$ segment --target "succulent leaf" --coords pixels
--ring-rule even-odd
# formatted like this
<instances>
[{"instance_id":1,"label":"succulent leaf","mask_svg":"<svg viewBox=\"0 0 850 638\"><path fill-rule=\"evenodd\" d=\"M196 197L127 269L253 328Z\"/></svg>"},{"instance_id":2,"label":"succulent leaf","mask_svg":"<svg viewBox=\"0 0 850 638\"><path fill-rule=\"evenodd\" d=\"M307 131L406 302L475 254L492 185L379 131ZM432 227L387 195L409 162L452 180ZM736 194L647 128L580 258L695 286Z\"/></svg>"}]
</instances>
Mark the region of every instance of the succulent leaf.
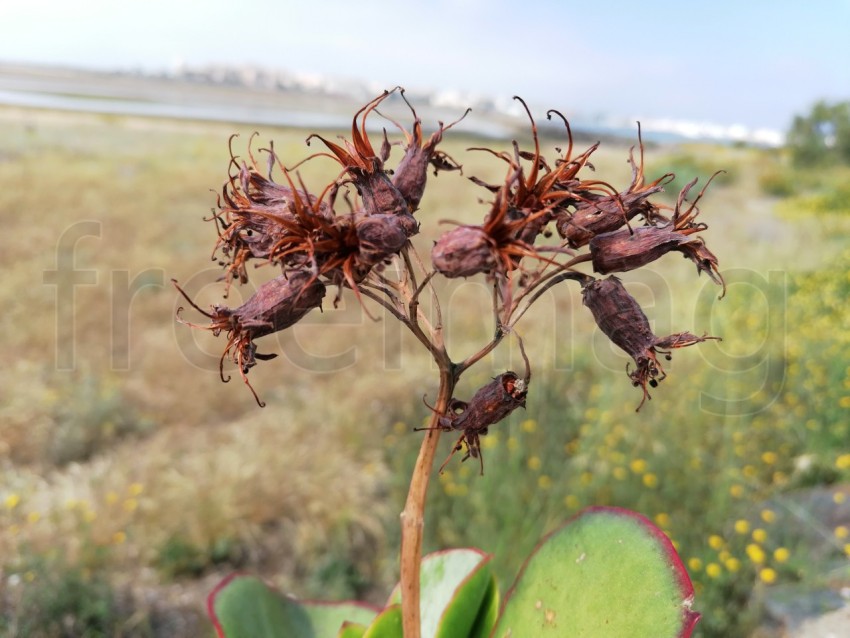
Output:
<instances>
[{"instance_id":1,"label":"succulent leaf","mask_svg":"<svg viewBox=\"0 0 850 638\"><path fill-rule=\"evenodd\" d=\"M602 636L609 638L689 638L700 615L691 610L693 586L669 539L644 516L619 508L599 507L585 510L543 541L528 560L507 597L502 613L492 634L492 638L561 637L588 638Z\"/></svg>"},{"instance_id":2,"label":"succulent leaf","mask_svg":"<svg viewBox=\"0 0 850 638\"><path fill-rule=\"evenodd\" d=\"M421 569L421 638L444 638L470 635L479 617L483 603L491 605L493 594L490 590L492 578L489 563L492 557L476 549L454 549L432 553L423 558ZM402 590L397 586L390 598L390 603L400 603Z\"/></svg>"}]
</instances>

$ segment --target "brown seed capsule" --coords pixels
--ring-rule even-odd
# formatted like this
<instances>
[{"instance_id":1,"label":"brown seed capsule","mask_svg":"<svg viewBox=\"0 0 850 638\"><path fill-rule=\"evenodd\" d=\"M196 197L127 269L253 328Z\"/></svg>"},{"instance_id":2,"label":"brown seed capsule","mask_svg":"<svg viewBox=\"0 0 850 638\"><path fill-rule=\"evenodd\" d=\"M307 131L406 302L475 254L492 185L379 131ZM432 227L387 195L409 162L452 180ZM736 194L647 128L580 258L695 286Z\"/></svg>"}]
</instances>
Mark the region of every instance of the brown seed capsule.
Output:
<instances>
[{"instance_id":1,"label":"brown seed capsule","mask_svg":"<svg viewBox=\"0 0 850 638\"><path fill-rule=\"evenodd\" d=\"M480 436L486 435L490 426L499 422L508 416L518 407L525 407L526 398L531 376L530 364L520 339L520 347L526 368L525 375L522 379L514 372L508 371L496 377L490 382L477 390L469 402L452 399L449 404L447 413L439 419L437 429L444 431L462 431L450 454L440 469L441 473L454 454L466 445L466 453L461 461L465 461L470 457L479 459L481 476L483 473L483 456L480 445ZM424 431L430 428L419 428Z\"/></svg>"},{"instance_id":2,"label":"brown seed capsule","mask_svg":"<svg viewBox=\"0 0 850 638\"><path fill-rule=\"evenodd\" d=\"M176 288L193 307L212 320L209 325L203 326L185 321L180 317L183 307L177 309L177 320L192 327L211 331L216 337L225 330L228 341L220 359L220 375L223 382L231 380L223 374L224 359L230 354L232 360L239 368L241 376L261 407L265 406L256 393L247 378L247 373L256 363L256 359L265 360L278 356L257 354L254 339L291 327L312 309L320 306L325 293L325 286L308 272L298 271L285 275L281 275L259 287L256 293L236 309L214 304L211 312L206 312L194 303L176 282L172 280Z\"/></svg>"},{"instance_id":3,"label":"brown seed capsule","mask_svg":"<svg viewBox=\"0 0 850 638\"><path fill-rule=\"evenodd\" d=\"M401 88L400 93L410 109L414 118L413 132L409 133L403 127L396 123L406 138L406 146L404 155L394 171L391 179L392 183L406 201L411 212L417 210L423 196L429 167L433 167L435 175L440 171L460 171L461 167L445 153L436 149L437 145L442 141L443 134L459 122L469 113L469 109L456 121L446 126L440 121L438 130L431 135L427 142L423 142L421 121L412 105L408 102Z\"/></svg>"},{"instance_id":4,"label":"brown seed capsule","mask_svg":"<svg viewBox=\"0 0 850 638\"><path fill-rule=\"evenodd\" d=\"M589 247L594 270L601 274L630 271L652 262L671 250L677 250L696 264L699 272L705 272L716 284L726 286L719 272L717 258L706 246L703 240L692 235L708 228L705 224L694 221L699 212L696 205L710 183L718 173L714 173L692 204L683 213L682 205L688 192L696 183L696 179L684 187L679 196L672 219L662 224L615 231L598 235L590 240Z\"/></svg>"},{"instance_id":5,"label":"brown seed capsule","mask_svg":"<svg viewBox=\"0 0 850 638\"><path fill-rule=\"evenodd\" d=\"M582 197L583 201L577 205L575 211L571 213L565 211L559 214L556 224L559 234L566 239L572 248L584 247L595 235L616 230L640 214L647 220L654 220L658 213L658 208L648 200L649 196L663 190L663 186L675 177L671 174L666 174L649 184L645 184L643 154L643 146L639 127L640 165L635 162L632 148L629 155L629 162L632 166L633 178L632 182L626 191L616 194L583 193Z\"/></svg>"},{"instance_id":6,"label":"brown seed capsule","mask_svg":"<svg viewBox=\"0 0 850 638\"><path fill-rule=\"evenodd\" d=\"M370 268L384 261L401 250L407 242L407 235L403 219L396 215L379 214L375 215L360 215L355 222L355 228L358 241L358 262L360 266Z\"/></svg>"},{"instance_id":7,"label":"brown seed capsule","mask_svg":"<svg viewBox=\"0 0 850 638\"><path fill-rule=\"evenodd\" d=\"M549 210L542 210L533 215L514 220L508 219L508 188L502 187L497 193L487 219L482 225L462 225L443 234L433 246L431 255L433 268L448 278L466 277L480 273L496 273L504 275L517 268L520 259L526 256L543 259L530 245L517 237L523 227L548 214Z\"/></svg>"},{"instance_id":8,"label":"brown seed capsule","mask_svg":"<svg viewBox=\"0 0 850 638\"><path fill-rule=\"evenodd\" d=\"M354 184L361 199L366 214L391 214L401 216L405 231L410 237L418 232L418 224L412 216L412 211L403 195L393 183L383 167L389 155L389 143L385 141L381 148L380 155L376 153L366 132L366 118L392 92L386 91L381 95L374 99L361 108L354 116L352 126L352 141L343 140L344 147L330 141L317 134L309 135L307 142L314 138L320 139L331 152L328 156L339 162L343 169L348 181ZM358 116L361 120L358 127Z\"/></svg>"},{"instance_id":9,"label":"brown seed capsule","mask_svg":"<svg viewBox=\"0 0 850 638\"><path fill-rule=\"evenodd\" d=\"M649 321L637 302L625 289L619 279L613 276L603 280L593 279L583 286L583 302L590 310L598 326L611 341L631 356L635 363L637 369L628 373L635 387L640 386L643 391L643 397L636 410L641 408L646 399L651 399L646 385L654 387L667 376L657 357L659 353L670 359L670 349L684 347L719 337L699 337L687 332L678 333L662 338L656 337L650 328Z\"/></svg>"},{"instance_id":10,"label":"brown seed capsule","mask_svg":"<svg viewBox=\"0 0 850 638\"><path fill-rule=\"evenodd\" d=\"M448 278L468 277L483 272L489 272L497 267L497 258L493 245L486 231L479 226L460 226L442 234L433 247L431 257L433 266L439 272Z\"/></svg>"},{"instance_id":11,"label":"brown seed capsule","mask_svg":"<svg viewBox=\"0 0 850 638\"><path fill-rule=\"evenodd\" d=\"M678 233L668 225L662 226L648 226L635 228L631 233L626 229L598 235L591 240L589 245L594 271L603 274L630 271L651 263L663 255L673 250L679 251L696 263L699 271L704 272L718 285L723 285L723 279L719 273L717 259L706 246L702 239Z\"/></svg>"},{"instance_id":12,"label":"brown seed capsule","mask_svg":"<svg viewBox=\"0 0 850 638\"><path fill-rule=\"evenodd\" d=\"M234 280L245 284L248 279L246 264L250 259L268 259L274 246L287 234L288 225L298 222L293 207L296 199L309 208L313 213L327 219L333 219L333 211L328 203L307 193L304 189L296 189L287 175L287 184L279 184L261 175L249 143L248 150L250 165L243 161L237 174L231 175L224 186L212 219L217 222L219 235L213 254L213 259L219 248L228 261L221 264L227 267L224 278L228 285ZM276 157L270 142L268 170L270 176ZM239 166L232 147L233 139L237 136L231 136L230 144L231 166Z\"/></svg>"},{"instance_id":13,"label":"brown seed capsule","mask_svg":"<svg viewBox=\"0 0 850 638\"><path fill-rule=\"evenodd\" d=\"M490 185L475 177L469 179L495 193L501 188L507 189L507 219L514 223L515 231L514 238L532 246L559 210L578 202L575 192L582 184L575 178L579 170L586 165L591 154L598 147L598 143L576 158L572 158L573 140L568 121L558 111L550 110L547 114L550 120L553 113L562 118L566 126L569 142L565 156L557 160L555 168L551 168L541 153L536 123L525 101L517 95L513 98L522 104L530 120L534 152L521 151L517 142L513 142L514 154L496 152L488 148L478 147L471 149L488 152L508 163L509 169L504 185ZM530 167L527 172L521 160L530 161Z\"/></svg>"}]
</instances>

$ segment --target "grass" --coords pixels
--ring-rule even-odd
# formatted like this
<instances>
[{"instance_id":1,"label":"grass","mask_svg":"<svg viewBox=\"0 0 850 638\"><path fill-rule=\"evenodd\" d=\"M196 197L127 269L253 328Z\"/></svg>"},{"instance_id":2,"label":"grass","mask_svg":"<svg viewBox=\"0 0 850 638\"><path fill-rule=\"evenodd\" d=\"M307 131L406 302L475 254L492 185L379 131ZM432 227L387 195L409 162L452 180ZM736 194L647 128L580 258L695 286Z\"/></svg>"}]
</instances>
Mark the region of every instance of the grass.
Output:
<instances>
[{"instance_id":1,"label":"grass","mask_svg":"<svg viewBox=\"0 0 850 638\"><path fill-rule=\"evenodd\" d=\"M209 588L205 580L237 567L261 573L285 591L321 598L364 597L380 603L396 577L397 519L420 435L410 431L429 415L420 398L435 393L435 369L388 316L372 323L349 294L279 337L263 339L263 349L286 355L251 371L252 382L269 407L260 411L239 380L222 385L217 370L221 341L173 323L178 297L167 281L174 276L204 305L218 301L217 266L208 260L215 230L203 221L227 172L227 137L237 130L242 154L251 130L222 125L2 109L0 113L0 204L5 234L0 323L11 344L0 378L4 399L0 407L0 546L4 576L18 583L6 599L8 616L54 571L123 593L154 587L167 602L169 582L196 583L196 601ZM760 603L776 585L815 587L849 581L845 519L829 524L811 513L809 494L821 489L842 517L839 485L850 477L846 445L850 387L845 300L847 295L846 219L838 213L779 215L791 198L817 196L822 185L753 149L649 148L647 158L654 167L731 168L735 178L713 184L702 203L707 239L730 283L727 299L717 303L717 290L679 257L665 257L648 271L623 277L662 334L686 330L721 335L725 340L675 353L668 378L638 415L639 394L624 375L625 358L604 342L569 283L549 294L519 326L535 368L527 408L483 438L487 474L455 459L434 484L426 522L429 548L471 545L496 553L495 566L505 589L537 539L584 506L606 504L634 508L655 519L674 539L697 584L702 636L745 636L760 619ZM450 352L459 360L489 338L487 287L471 282L441 283ZM423 234L416 241L423 255L441 229L436 220L478 221L485 210L482 190L454 174L433 179L422 204ZM85 219L100 224L76 244L76 268L96 272L95 284L77 287L73 307L57 319L55 287L44 283L44 272L57 269L57 242ZM451 131L444 149L463 162L466 174L496 181L504 169L498 159L463 149L477 143ZM492 376L522 363L514 345L501 347L463 380L456 394L465 399ZM598 174L620 186L629 182L626 147L602 146L594 160ZM306 154L301 131L263 130L283 158L299 159ZM314 159L302 169L306 183L319 185L336 175L332 163ZM792 179L794 190L762 178L772 170ZM74 370L57 369L72 344ZM140 602L130 616L150 611Z\"/></svg>"}]
</instances>

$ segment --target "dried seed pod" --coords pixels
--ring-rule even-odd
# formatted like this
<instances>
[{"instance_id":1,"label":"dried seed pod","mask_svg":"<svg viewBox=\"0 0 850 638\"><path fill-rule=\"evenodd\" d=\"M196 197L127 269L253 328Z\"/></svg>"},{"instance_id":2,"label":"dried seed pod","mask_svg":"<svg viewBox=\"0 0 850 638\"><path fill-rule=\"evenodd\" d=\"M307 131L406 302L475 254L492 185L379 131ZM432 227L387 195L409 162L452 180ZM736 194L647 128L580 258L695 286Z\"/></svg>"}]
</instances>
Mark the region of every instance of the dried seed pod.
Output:
<instances>
[{"instance_id":1,"label":"dried seed pod","mask_svg":"<svg viewBox=\"0 0 850 638\"><path fill-rule=\"evenodd\" d=\"M443 234L434 245L431 252L432 264L436 270L448 278L467 277L478 273L499 274L504 276L518 267L520 259L527 256L539 259L543 259L532 246L516 237L523 227L548 214L549 210L542 210L533 215L512 220L508 216L508 187L502 187L497 193L487 219L483 225L461 225Z\"/></svg>"},{"instance_id":2,"label":"dried seed pod","mask_svg":"<svg viewBox=\"0 0 850 638\"><path fill-rule=\"evenodd\" d=\"M440 236L432 248L431 257L433 268L445 276L451 278L468 277L483 272L492 272L497 266L497 255L494 249L494 245L485 229L479 226L459 226Z\"/></svg>"},{"instance_id":3,"label":"dried seed pod","mask_svg":"<svg viewBox=\"0 0 850 638\"><path fill-rule=\"evenodd\" d=\"M230 354L232 361L237 364L241 375L260 407L265 407L248 380L247 373L256 363L256 359L267 360L278 356L257 354L254 339L291 327L311 310L320 306L325 293L325 286L313 275L304 271L296 271L287 275L282 274L259 287L255 294L236 309L214 304L211 312L205 311L194 303L176 281L172 280L176 288L193 307L211 320L209 325L203 326L183 320L180 316L183 308L178 308L177 320L192 327L211 331L216 337L224 330L228 340L220 360L220 374L222 381L227 382L231 378L224 375L223 366L225 358Z\"/></svg>"},{"instance_id":4,"label":"dried seed pod","mask_svg":"<svg viewBox=\"0 0 850 638\"><path fill-rule=\"evenodd\" d=\"M586 165L591 154L598 147L598 143L576 158L572 159L573 141L568 121L557 111L551 110L546 114L550 119L553 113L561 117L566 125L569 143L564 157L557 160L555 169L551 169L540 149L537 125L525 101L517 95L513 98L522 104L530 120L534 152L521 151L517 142L513 141L514 155L502 152L496 152L488 148L478 147L471 149L488 152L508 163L509 170L504 184L500 186L490 185L475 177L469 179L495 193L501 188L507 189L507 219L515 223L515 238L532 246L537 238L557 215L558 211L578 202L575 193L580 184L575 178L579 170ZM527 174L522 160L531 162Z\"/></svg>"},{"instance_id":5,"label":"dried seed pod","mask_svg":"<svg viewBox=\"0 0 850 638\"><path fill-rule=\"evenodd\" d=\"M501 421L512 413L518 407L525 407L526 398L531 377L530 364L520 339L520 349L526 366L525 375L522 379L514 372L508 371L496 377L490 382L478 389L468 403L453 398L449 404L447 413L439 419L437 429L444 431L459 431L463 432L440 469L441 473L454 454L466 445L466 453L461 461L465 461L470 457L479 459L481 476L483 473L483 456L480 445L480 436L486 435L490 426ZM424 431L430 428L419 428Z\"/></svg>"},{"instance_id":6,"label":"dried seed pod","mask_svg":"<svg viewBox=\"0 0 850 638\"><path fill-rule=\"evenodd\" d=\"M391 182L406 201L411 212L417 210L423 196L429 167L433 167L435 176L440 171L461 171L461 166L445 153L436 149L437 145L442 141L443 134L463 119L472 109L468 109L458 120L448 125L439 122L439 129L431 135L427 142L423 141L421 121L401 88L400 94L410 109L414 118L413 130L411 134L397 123L394 122L406 138L405 153L392 175Z\"/></svg>"},{"instance_id":7,"label":"dried seed pod","mask_svg":"<svg viewBox=\"0 0 850 638\"><path fill-rule=\"evenodd\" d=\"M349 215L327 219L320 212L321 198L302 198L299 191L295 189L291 203L294 221L275 217L275 221L285 228L285 232L270 251L269 259L286 267L308 267L318 275L337 285L347 284L361 301L361 296L357 285L368 275L372 267L398 253L406 244L408 235L405 216L386 214L367 215L363 210ZM288 171L284 170L284 175L291 181Z\"/></svg>"},{"instance_id":8,"label":"dried seed pod","mask_svg":"<svg viewBox=\"0 0 850 638\"><path fill-rule=\"evenodd\" d=\"M699 272L705 272L717 284L725 287L725 283L719 272L717 258L707 247L702 239L691 235L707 228L705 224L694 221L699 212L696 205L717 172L709 180L691 205L683 213L682 205L688 192L696 183L696 179L684 187L679 196L672 219L666 223L655 226L638 227L632 230L624 229L595 236L588 242L594 270L601 274L630 271L652 262L673 249L681 252L695 263Z\"/></svg>"},{"instance_id":9,"label":"dried seed pod","mask_svg":"<svg viewBox=\"0 0 850 638\"><path fill-rule=\"evenodd\" d=\"M287 175L287 184L277 184L270 177L276 157L271 142L269 150L268 178L261 175L249 141L248 152L251 165L243 161L240 167L231 145L235 135L230 138L231 166L239 166L238 172L229 177L218 200L218 211L214 212L212 219L218 224L218 240L213 252L213 260L219 248L228 261L221 264L227 267L224 278L228 285L234 280L244 283L248 280L246 264L250 259L268 259L274 246L287 235L289 226L297 222L297 217L293 209L296 200L310 208L313 213L329 220L334 217L331 207L322 197L316 198L302 189L296 189Z\"/></svg>"},{"instance_id":10,"label":"dried seed pod","mask_svg":"<svg viewBox=\"0 0 850 638\"><path fill-rule=\"evenodd\" d=\"M405 198L391 180L384 168L384 162L388 159L390 146L386 138L379 155L375 151L366 132L366 118L392 92L386 91L381 95L374 99L361 108L354 116L352 124L352 141L343 140L344 147L334 143L316 134L309 136L307 142L314 138L320 139L331 152L318 154L328 156L340 163L347 178L356 188L361 198L364 211L368 214L393 214L403 218L405 231L411 236L418 232L418 224L412 216L412 211ZM361 120L358 127L358 116Z\"/></svg>"},{"instance_id":11,"label":"dried seed pod","mask_svg":"<svg viewBox=\"0 0 850 638\"><path fill-rule=\"evenodd\" d=\"M649 321L637 302L625 289L619 279L613 276L602 280L594 279L583 285L583 302L590 310L598 326L611 341L631 356L635 363L637 369L628 373L635 387L640 386L643 391L643 397L636 410L641 408L646 399L651 399L646 385L654 387L667 376L656 355L663 354L669 360L671 356L669 350L688 346L719 337L699 337L687 332L678 333L662 338L656 337L650 328Z\"/></svg>"},{"instance_id":12,"label":"dried seed pod","mask_svg":"<svg viewBox=\"0 0 850 638\"><path fill-rule=\"evenodd\" d=\"M644 149L639 127L640 165L635 162L632 148L629 154L629 162L632 167L633 181L625 192L602 195L595 193L585 193L581 195L582 200L573 213L565 211L559 214L556 224L559 234L566 240L572 248L578 248L587 244L595 235L616 230L639 215L651 221L657 218L659 208L648 200L649 196L663 190L663 186L674 178L674 174L665 174L649 184L645 184L643 155ZM601 185L601 181L594 184Z\"/></svg>"},{"instance_id":13,"label":"dried seed pod","mask_svg":"<svg viewBox=\"0 0 850 638\"><path fill-rule=\"evenodd\" d=\"M591 240L589 245L594 271L603 274L630 271L651 263L663 255L673 250L679 251L696 263L698 270L706 273L717 285L725 285L719 272L717 259L706 246L701 238L693 237L677 232L668 225L662 226L648 226L635 228L631 233L626 229L598 235Z\"/></svg>"},{"instance_id":14,"label":"dried seed pod","mask_svg":"<svg viewBox=\"0 0 850 638\"><path fill-rule=\"evenodd\" d=\"M359 216L355 224L355 229L358 241L358 262L360 266L369 268L386 260L393 255L399 253L406 243L408 237L403 219L398 215L378 214L377 215Z\"/></svg>"}]
</instances>

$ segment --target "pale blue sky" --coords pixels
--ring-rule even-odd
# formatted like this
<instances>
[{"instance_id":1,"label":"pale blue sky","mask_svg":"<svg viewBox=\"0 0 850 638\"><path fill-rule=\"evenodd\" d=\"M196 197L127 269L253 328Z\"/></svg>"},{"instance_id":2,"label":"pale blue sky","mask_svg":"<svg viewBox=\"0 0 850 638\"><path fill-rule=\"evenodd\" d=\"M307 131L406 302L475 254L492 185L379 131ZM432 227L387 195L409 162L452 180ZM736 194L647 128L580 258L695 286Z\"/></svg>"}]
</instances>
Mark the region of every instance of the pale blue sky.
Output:
<instances>
[{"instance_id":1,"label":"pale blue sky","mask_svg":"<svg viewBox=\"0 0 850 638\"><path fill-rule=\"evenodd\" d=\"M786 129L794 113L805 111L816 99L850 99L850 0L826 0L813 2L753 0L676 1L470 0L449 1L331 0L307 2L250 0L124 0L24 0L0 0L0 61L27 61L109 68L122 67L167 68L179 60L191 65L211 63L247 64L370 80L389 87L398 84L413 88L458 89L498 96L519 94L540 105L575 113L599 113L645 118L664 117Z\"/></svg>"}]
</instances>

